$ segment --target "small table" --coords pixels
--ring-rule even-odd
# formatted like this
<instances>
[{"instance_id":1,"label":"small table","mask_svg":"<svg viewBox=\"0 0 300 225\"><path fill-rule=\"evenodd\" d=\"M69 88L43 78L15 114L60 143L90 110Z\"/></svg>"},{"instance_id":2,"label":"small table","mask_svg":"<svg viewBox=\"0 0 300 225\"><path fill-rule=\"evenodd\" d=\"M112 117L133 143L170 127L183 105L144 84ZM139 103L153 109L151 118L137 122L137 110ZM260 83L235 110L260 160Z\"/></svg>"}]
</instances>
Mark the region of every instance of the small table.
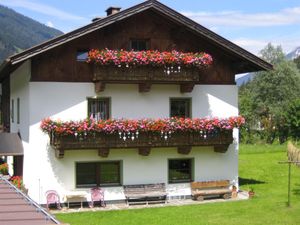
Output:
<instances>
[{"instance_id":1,"label":"small table","mask_svg":"<svg viewBox=\"0 0 300 225\"><path fill-rule=\"evenodd\" d=\"M84 192L72 192L65 194L64 199L65 202L67 202L67 207L69 208L70 203L75 202L80 202L81 208L83 207L83 203L84 199L86 202L87 198L87 194Z\"/></svg>"}]
</instances>

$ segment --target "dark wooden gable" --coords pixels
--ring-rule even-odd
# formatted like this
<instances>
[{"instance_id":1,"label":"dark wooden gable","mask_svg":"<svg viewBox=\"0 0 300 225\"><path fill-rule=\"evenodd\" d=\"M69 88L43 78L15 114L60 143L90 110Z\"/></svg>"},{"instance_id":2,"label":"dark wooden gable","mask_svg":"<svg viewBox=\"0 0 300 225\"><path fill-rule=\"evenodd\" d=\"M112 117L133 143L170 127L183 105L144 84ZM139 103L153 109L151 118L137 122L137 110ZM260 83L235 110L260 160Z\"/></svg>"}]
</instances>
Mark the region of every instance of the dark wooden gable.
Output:
<instances>
[{"instance_id":1,"label":"dark wooden gable","mask_svg":"<svg viewBox=\"0 0 300 225\"><path fill-rule=\"evenodd\" d=\"M76 52L79 50L87 50L95 48L100 49L106 48L113 49L130 49L130 40L135 39L145 39L149 40L149 48L154 50L167 51L176 50L186 52L192 51L193 52L203 51L212 55L215 64L209 69L203 71L203 83L232 84L234 83L235 68L231 66L235 63L238 59L206 39L194 33L186 27L171 20L167 17L160 14L152 9L150 9L134 15L121 21L117 22L103 28L64 44L32 58L32 81L46 81L79 82L91 82L93 77L93 67L85 62L76 62Z\"/></svg>"}]
</instances>

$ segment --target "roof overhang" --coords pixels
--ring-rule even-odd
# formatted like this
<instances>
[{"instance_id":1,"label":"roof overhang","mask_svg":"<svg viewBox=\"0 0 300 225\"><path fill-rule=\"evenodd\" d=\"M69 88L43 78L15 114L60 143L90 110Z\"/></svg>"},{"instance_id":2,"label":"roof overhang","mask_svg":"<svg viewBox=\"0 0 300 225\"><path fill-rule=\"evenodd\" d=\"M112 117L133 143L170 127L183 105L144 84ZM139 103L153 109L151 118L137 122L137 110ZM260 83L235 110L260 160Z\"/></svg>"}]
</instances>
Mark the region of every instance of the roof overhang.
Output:
<instances>
[{"instance_id":1,"label":"roof overhang","mask_svg":"<svg viewBox=\"0 0 300 225\"><path fill-rule=\"evenodd\" d=\"M22 141L17 133L0 133L0 156L19 156L24 154L23 148Z\"/></svg>"},{"instance_id":2,"label":"roof overhang","mask_svg":"<svg viewBox=\"0 0 300 225\"><path fill-rule=\"evenodd\" d=\"M7 72L7 68L25 61L26 60L37 55L68 42L107 26L149 9L152 9L183 25L199 34L200 35L215 43L223 49L237 55L242 59L252 63L257 69L257 71L262 70L269 70L273 69L273 66L265 61L235 44L213 32L192 20L170 8L156 0L149 0L109 16L105 17L85 26L35 46L17 54L13 55L6 60L7 62L0 66L0 81L4 77L3 73ZM243 71L247 73L251 71Z\"/></svg>"}]
</instances>

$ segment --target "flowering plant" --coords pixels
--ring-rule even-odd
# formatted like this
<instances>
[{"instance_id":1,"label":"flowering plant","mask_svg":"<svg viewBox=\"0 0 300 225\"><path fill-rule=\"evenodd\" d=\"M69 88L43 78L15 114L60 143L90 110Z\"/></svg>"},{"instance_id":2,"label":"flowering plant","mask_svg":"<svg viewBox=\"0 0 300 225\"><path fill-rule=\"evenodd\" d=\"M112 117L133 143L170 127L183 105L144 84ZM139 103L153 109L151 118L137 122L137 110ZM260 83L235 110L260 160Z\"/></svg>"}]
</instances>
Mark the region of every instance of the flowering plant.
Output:
<instances>
[{"instance_id":1,"label":"flowering plant","mask_svg":"<svg viewBox=\"0 0 300 225\"><path fill-rule=\"evenodd\" d=\"M186 66L193 66L200 67L207 66L212 64L212 58L209 54L201 52L197 53L187 53L179 52L174 50L170 52L160 52L156 50L141 51L137 51L113 50L106 49L100 50L94 49L90 51L89 50L87 62L89 63L93 62L101 65L105 65L126 66L126 67L133 66L142 66L146 65L159 66L169 65Z\"/></svg>"},{"instance_id":2,"label":"flowering plant","mask_svg":"<svg viewBox=\"0 0 300 225\"><path fill-rule=\"evenodd\" d=\"M10 178L11 183L18 188L21 189L24 187L23 182L23 180L21 176L14 176Z\"/></svg>"},{"instance_id":3,"label":"flowering plant","mask_svg":"<svg viewBox=\"0 0 300 225\"><path fill-rule=\"evenodd\" d=\"M175 117L164 119L141 119L137 120L123 119L95 120L91 119L87 119L80 121L74 121L62 122L59 120L55 121L48 118L44 119L41 123L41 127L42 131L50 135L60 136L73 135L78 136L82 135L86 136L90 134L100 133L111 134L116 133L122 136L122 134L138 134L141 132L155 132L163 134L167 133L170 134L176 132L211 132L223 130L231 130L239 127L245 123L244 117L238 116L236 117L230 117L226 119L212 118L197 118L193 119L187 118L175 118Z\"/></svg>"},{"instance_id":4,"label":"flowering plant","mask_svg":"<svg viewBox=\"0 0 300 225\"><path fill-rule=\"evenodd\" d=\"M6 163L4 163L0 165L0 174L7 175L8 173L8 164Z\"/></svg>"}]
</instances>

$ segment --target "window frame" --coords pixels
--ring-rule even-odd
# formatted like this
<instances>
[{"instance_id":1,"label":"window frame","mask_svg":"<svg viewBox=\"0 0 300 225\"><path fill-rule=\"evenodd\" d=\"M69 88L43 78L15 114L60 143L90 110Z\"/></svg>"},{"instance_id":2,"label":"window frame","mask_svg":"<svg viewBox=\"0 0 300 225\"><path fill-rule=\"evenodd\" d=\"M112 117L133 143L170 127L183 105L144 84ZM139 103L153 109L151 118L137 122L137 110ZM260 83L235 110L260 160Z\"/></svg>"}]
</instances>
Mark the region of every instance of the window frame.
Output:
<instances>
[{"instance_id":1,"label":"window frame","mask_svg":"<svg viewBox=\"0 0 300 225\"><path fill-rule=\"evenodd\" d=\"M150 50L150 39L136 38L131 38L130 41L129 46L129 50L140 51L145 51ZM134 41L139 42L145 42L146 48L144 49L134 49L133 47L133 43Z\"/></svg>"},{"instance_id":2,"label":"window frame","mask_svg":"<svg viewBox=\"0 0 300 225\"><path fill-rule=\"evenodd\" d=\"M110 161L81 161L75 162L74 168L75 170L74 175L75 173L75 188L79 189L82 188L92 188L96 186L97 187L118 187L123 185L123 175L122 177L123 171L123 161L121 160L114 160ZM96 184L95 185L79 184L78 185L77 169L77 165L79 164L96 164L96 168L95 175ZM104 164L108 164L111 163L118 163L118 174L119 182L117 183L105 183L101 184L100 179L101 181L100 174L101 176L100 165Z\"/></svg>"},{"instance_id":3,"label":"window frame","mask_svg":"<svg viewBox=\"0 0 300 225\"><path fill-rule=\"evenodd\" d=\"M11 102L11 122L14 123L15 117L14 118L15 111L14 104L14 100L12 97Z\"/></svg>"},{"instance_id":4,"label":"window frame","mask_svg":"<svg viewBox=\"0 0 300 225\"><path fill-rule=\"evenodd\" d=\"M182 100L188 102L189 106L188 104L188 115L189 113L188 117L183 117L186 118L192 118L192 98L190 97L171 97L169 100L169 116L171 117L175 117L177 116L172 116L172 101L177 101Z\"/></svg>"},{"instance_id":5,"label":"window frame","mask_svg":"<svg viewBox=\"0 0 300 225\"><path fill-rule=\"evenodd\" d=\"M195 170L194 158L171 158L169 159L168 160L168 184L186 183L189 183L194 181L194 168ZM171 180L170 175L170 162L175 160L179 161L180 160L188 160L190 161L190 165L189 168L190 172L189 179L187 180Z\"/></svg>"},{"instance_id":6,"label":"window frame","mask_svg":"<svg viewBox=\"0 0 300 225\"><path fill-rule=\"evenodd\" d=\"M17 98L17 124L20 124L20 98Z\"/></svg>"},{"instance_id":7,"label":"window frame","mask_svg":"<svg viewBox=\"0 0 300 225\"><path fill-rule=\"evenodd\" d=\"M106 110L107 116L108 117L103 120L106 120L111 118L111 98L109 97L87 97L87 117L89 118L91 117L90 108L90 101L98 101L96 100L102 101L106 101L106 103L108 106Z\"/></svg>"},{"instance_id":8,"label":"window frame","mask_svg":"<svg viewBox=\"0 0 300 225\"><path fill-rule=\"evenodd\" d=\"M88 57L84 59L80 59L77 57L81 54L80 53L84 54L83 53L85 54L86 52L87 56L88 56L88 54L89 50L85 49L78 49L76 52L76 61L79 62L86 62L86 61Z\"/></svg>"}]
</instances>

